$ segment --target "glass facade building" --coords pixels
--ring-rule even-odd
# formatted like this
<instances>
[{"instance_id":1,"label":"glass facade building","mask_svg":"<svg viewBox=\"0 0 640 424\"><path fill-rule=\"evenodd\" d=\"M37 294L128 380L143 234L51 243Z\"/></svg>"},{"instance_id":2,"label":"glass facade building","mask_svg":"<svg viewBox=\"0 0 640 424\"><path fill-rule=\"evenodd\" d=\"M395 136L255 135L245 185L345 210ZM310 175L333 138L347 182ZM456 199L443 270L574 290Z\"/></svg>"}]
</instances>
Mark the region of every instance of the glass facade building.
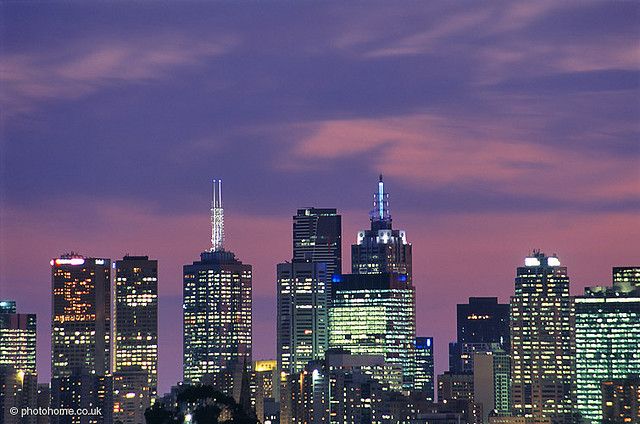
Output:
<instances>
[{"instance_id":1,"label":"glass facade building","mask_svg":"<svg viewBox=\"0 0 640 424\"><path fill-rule=\"evenodd\" d=\"M18 372L29 373L36 373L36 314L29 314L17 313L14 301L4 300L0 302L0 366L9 366L13 368Z\"/></svg>"},{"instance_id":2,"label":"glass facade building","mask_svg":"<svg viewBox=\"0 0 640 424\"><path fill-rule=\"evenodd\" d=\"M278 369L287 375L301 372L308 362L321 359L328 347L328 301L329 293L325 285L327 272L326 263L321 263L294 261L295 262L278 264L277 269L278 294L277 299L277 335Z\"/></svg>"},{"instance_id":3,"label":"glass facade building","mask_svg":"<svg viewBox=\"0 0 640 424\"><path fill-rule=\"evenodd\" d=\"M414 390L417 391L423 392L428 400L433 401L434 399L434 354L433 337L416 337L415 346L415 367Z\"/></svg>"},{"instance_id":4,"label":"glass facade building","mask_svg":"<svg viewBox=\"0 0 640 424\"><path fill-rule=\"evenodd\" d=\"M569 280L566 267L560 266L560 262L556 256L547 256L539 251L534 251L532 255L525 259L525 266L517 268L515 283L515 294L511 299L511 317L512 391L512 410L515 415L531 417L538 420L549 418L553 424L571 422L573 409L573 372L574 368L573 317L573 303L569 293Z\"/></svg>"},{"instance_id":5,"label":"glass facade building","mask_svg":"<svg viewBox=\"0 0 640 424\"><path fill-rule=\"evenodd\" d=\"M337 214L337 210L329 208L305 208L297 210L297 214L293 218L293 261L306 261L326 264L326 272L329 284L333 274L340 274L342 270L342 262L341 215Z\"/></svg>"},{"instance_id":6,"label":"glass facade building","mask_svg":"<svg viewBox=\"0 0 640 424\"><path fill-rule=\"evenodd\" d=\"M184 340L183 345L183 375L185 383L209 383L230 394L240 391L238 385L243 367L251 368L252 290L252 267L239 261L231 251L211 251L201 253L201 260L184 266L183 311Z\"/></svg>"},{"instance_id":7,"label":"glass facade building","mask_svg":"<svg viewBox=\"0 0 640 424\"><path fill-rule=\"evenodd\" d=\"M599 423L603 420L602 411L603 402L601 387L603 381L625 379L640 373L640 290L628 293L622 293L612 288L601 290L594 288L586 288L584 296L575 298L576 376L576 407L579 412L593 423Z\"/></svg>"},{"instance_id":8,"label":"glass facade building","mask_svg":"<svg viewBox=\"0 0 640 424\"><path fill-rule=\"evenodd\" d=\"M348 274L333 276L333 299L329 320L330 325L329 338L329 348L344 349L356 354L381 355L390 364L400 365L403 373L403 385L405 389L412 390L415 370L415 289L405 274L389 273L380 274Z\"/></svg>"}]
</instances>

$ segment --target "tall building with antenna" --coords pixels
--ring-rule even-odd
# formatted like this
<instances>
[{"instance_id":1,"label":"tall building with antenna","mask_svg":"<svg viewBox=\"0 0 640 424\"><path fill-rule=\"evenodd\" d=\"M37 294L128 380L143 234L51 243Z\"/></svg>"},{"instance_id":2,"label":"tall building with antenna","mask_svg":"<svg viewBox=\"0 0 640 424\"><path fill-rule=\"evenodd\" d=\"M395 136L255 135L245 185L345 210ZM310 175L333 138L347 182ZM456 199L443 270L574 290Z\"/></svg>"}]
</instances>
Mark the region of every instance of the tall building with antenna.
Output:
<instances>
[{"instance_id":1,"label":"tall building with antenna","mask_svg":"<svg viewBox=\"0 0 640 424\"><path fill-rule=\"evenodd\" d=\"M358 231L356 244L352 245L352 274L374 274L386 272L393 272L406 275L410 283L412 279L412 246L407 241L406 232L402 230L394 230L392 226L392 219L389 207L389 196L384 187L383 176L380 174L377 190L373 197L373 208L370 213L370 229Z\"/></svg>"},{"instance_id":2,"label":"tall building with antenna","mask_svg":"<svg viewBox=\"0 0 640 424\"><path fill-rule=\"evenodd\" d=\"M412 282L411 261L411 244L407 242L406 232L392 229L392 222L389 206L389 195L385 191L382 174L378 182L377 190L373 197L373 208L370 214L371 229L358 232L356 244L352 245L352 274L337 275L332 278L331 306L329 316L329 348L346 349L355 354L373 354L385 356L386 362L402 367L404 389L409 390L414 388L416 323L415 304L415 290Z\"/></svg>"},{"instance_id":3,"label":"tall building with antenna","mask_svg":"<svg viewBox=\"0 0 640 424\"><path fill-rule=\"evenodd\" d=\"M251 370L252 358L252 342L251 338L252 320L252 267L236 258L234 253L224 248L224 219L220 180L214 180L211 207L211 248L201 253L200 260L183 267L183 376L185 383L198 384L211 384L239 401L242 390L243 375Z\"/></svg>"}]
</instances>

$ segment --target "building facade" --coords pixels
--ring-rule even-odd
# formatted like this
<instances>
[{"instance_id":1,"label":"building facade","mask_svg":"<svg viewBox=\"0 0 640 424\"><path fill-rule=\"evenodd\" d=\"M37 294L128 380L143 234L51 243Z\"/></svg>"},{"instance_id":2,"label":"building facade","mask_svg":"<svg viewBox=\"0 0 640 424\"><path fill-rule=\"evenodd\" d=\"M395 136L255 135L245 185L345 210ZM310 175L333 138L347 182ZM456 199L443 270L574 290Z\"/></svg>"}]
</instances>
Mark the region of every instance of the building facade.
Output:
<instances>
[{"instance_id":1,"label":"building facade","mask_svg":"<svg viewBox=\"0 0 640 424\"><path fill-rule=\"evenodd\" d=\"M325 284L327 277L326 263L316 263L308 261L293 261L295 262L278 264L277 269L278 292L277 301L277 329L278 369L285 374L300 373L309 361L322 359L328 346L328 300L330 295Z\"/></svg>"},{"instance_id":2,"label":"building facade","mask_svg":"<svg viewBox=\"0 0 640 424\"><path fill-rule=\"evenodd\" d=\"M214 181L214 186L211 212L212 230L212 248L200 254L200 260L183 267L183 381L188 384L211 384L239 401L241 396L243 375L251 372L252 359L252 266L239 261L233 252L224 249L224 233L221 188L221 181Z\"/></svg>"},{"instance_id":3,"label":"building facade","mask_svg":"<svg viewBox=\"0 0 640 424\"><path fill-rule=\"evenodd\" d=\"M640 379L637 375L629 378L618 380L603 381L601 386L602 392L602 424L608 424L636 423L640 422Z\"/></svg>"},{"instance_id":4,"label":"building facade","mask_svg":"<svg viewBox=\"0 0 640 424\"><path fill-rule=\"evenodd\" d=\"M539 420L550 419L552 423L567 423L573 420L572 413L574 406L574 383L573 379L575 352L573 336L573 303L569 293L569 279L566 267L561 266L559 260L555 255L547 256L539 251L534 251L532 255L526 258L524 266L517 268L515 283L515 294L511 299L511 317L512 392L511 397L513 414L517 416L529 416Z\"/></svg>"},{"instance_id":5,"label":"building facade","mask_svg":"<svg viewBox=\"0 0 640 424\"><path fill-rule=\"evenodd\" d=\"M457 342L450 344L450 371L458 373L472 373L474 353L479 352L504 351L510 352L509 304L500 304L496 297L470 297L468 304L457 304Z\"/></svg>"},{"instance_id":6,"label":"building facade","mask_svg":"<svg viewBox=\"0 0 640 424\"><path fill-rule=\"evenodd\" d=\"M7 365L13 367L17 372L30 373L36 373L36 314L31 314L17 313L16 308L15 301L4 300L0 302L0 366Z\"/></svg>"},{"instance_id":7,"label":"building facade","mask_svg":"<svg viewBox=\"0 0 640 424\"><path fill-rule=\"evenodd\" d=\"M341 215L337 214L337 210L329 208L304 208L297 210L297 214L293 218L293 261L321 263L326 263L327 284L333 275L342 273L342 238Z\"/></svg>"},{"instance_id":8,"label":"building facade","mask_svg":"<svg viewBox=\"0 0 640 424\"><path fill-rule=\"evenodd\" d=\"M52 376L51 386L52 408L91 408L107 406L110 399L110 377L111 329L111 263L109 259L86 257L72 253L51 260L52 280ZM52 417L52 423L101 423L110 418L106 415L98 416Z\"/></svg>"},{"instance_id":9,"label":"building facade","mask_svg":"<svg viewBox=\"0 0 640 424\"><path fill-rule=\"evenodd\" d=\"M435 380L434 369L434 352L433 337L416 337L415 348L415 366L414 389L415 391L424 393L427 400L434 401L434 384Z\"/></svg>"},{"instance_id":10,"label":"building facade","mask_svg":"<svg viewBox=\"0 0 640 424\"><path fill-rule=\"evenodd\" d=\"M603 421L603 403L601 387L603 381L623 380L640 374L640 288L627 292L619 290L622 286L617 285L612 287L593 287L585 289L585 295L575 299L576 378L576 407L583 417L594 423Z\"/></svg>"},{"instance_id":11,"label":"building facade","mask_svg":"<svg viewBox=\"0 0 640 424\"><path fill-rule=\"evenodd\" d=\"M114 372L139 370L147 375L147 382L145 386L149 387L151 397L155 397L157 393L158 333L158 299L157 260L149 260L148 256L131 256L127 255L121 260L116 261L115 272L114 341Z\"/></svg>"},{"instance_id":12,"label":"building facade","mask_svg":"<svg viewBox=\"0 0 640 424\"><path fill-rule=\"evenodd\" d=\"M333 301L330 313L329 347L347 350L354 354L382 355L388 363L400 366L403 372L403 387L408 390L413 389L415 369L415 289L405 274L389 273L380 274L346 274L333 277Z\"/></svg>"}]
</instances>

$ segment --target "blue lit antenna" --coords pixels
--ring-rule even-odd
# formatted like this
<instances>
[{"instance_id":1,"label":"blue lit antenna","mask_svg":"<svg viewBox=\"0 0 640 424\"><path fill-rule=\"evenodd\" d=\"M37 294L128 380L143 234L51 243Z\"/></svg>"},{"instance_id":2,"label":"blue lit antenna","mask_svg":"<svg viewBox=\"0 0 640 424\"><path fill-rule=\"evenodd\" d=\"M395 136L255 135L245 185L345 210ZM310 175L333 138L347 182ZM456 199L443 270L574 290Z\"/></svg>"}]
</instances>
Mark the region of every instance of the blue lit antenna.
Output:
<instances>
[{"instance_id":1,"label":"blue lit antenna","mask_svg":"<svg viewBox=\"0 0 640 424\"><path fill-rule=\"evenodd\" d=\"M213 184L211 208L211 218L212 232L211 241L212 245L211 252L224 251L224 213L222 203L221 189L222 181L220 180L213 180Z\"/></svg>"},{"instance_id":2,"label":"blue lit antenna","mask_svg":"<svg viewBox=\"0 0 640 424\"><path fill-rule=\"evenodd\" d=\"M384 187L383 176L381 173L379 177L378 188L377 193L374 194L373 209L370 213L370 217L372 221L390 221L391 217L389 207L389 194L384 192Z\"/></svg>"}]
</instances>

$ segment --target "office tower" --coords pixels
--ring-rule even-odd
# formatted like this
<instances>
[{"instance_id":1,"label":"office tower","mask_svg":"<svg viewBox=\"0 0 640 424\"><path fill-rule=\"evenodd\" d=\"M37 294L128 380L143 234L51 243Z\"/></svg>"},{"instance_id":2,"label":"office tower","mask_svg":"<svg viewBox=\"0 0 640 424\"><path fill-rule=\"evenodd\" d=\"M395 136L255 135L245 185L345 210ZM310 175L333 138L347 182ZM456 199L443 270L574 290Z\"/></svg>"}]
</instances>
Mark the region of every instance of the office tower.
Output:
<instances>
[{"instance_id":1,"label":"office tower","mask_svg":"<svg viewBox=\"0 0 640 424\"><path fill-rule=\"evenodd\" d=\"M8 300L0 301L0 365L11 365L17 372L30 373L36 373L36 314L31 314L17 313L15 301Z\"/></svg>"},{"instance_id":2,"label":"office tower","mask_svg":"<svg viewBox=\"0 0 640 424\"><path fill-rule=\"evenodd\" d=\"M415 290L407 275L395 273L383 273L379 274L347 274L334 276L333 281L332 305L330 313L329 347L349 350L353 354L383 355L388 363L399 365L403 372L403 387L408 390L412 390L415 371Z\"/></svg>"},{"instance_id":3,"label":"office tower","mask_svg":"<svg viewBox=\"0 0 640 424\"><path fill-rule=\"evenodd\" d=\"M489 414L493 411L493 415L506 416L510 414L510 368L511 370L510 357L503 351L495 351L491 352L478 352L474 354L473 388L474 392L473 401L482 406L483 416L482 422L488 423Z\"/></svg>"},{"instance_id":4,"label":"office tower","mask_svg":"<svg viewBox=\"0 0 640 424\"><path fill-rule=\"evenodd\" d=\"M284 421L289 419L291 403L286 380L289 376L302 370L308 362L322 358L328 346L328 312L330 301L332 275L341 273L342 264L341 249L341 217L335 209L319 208L298 209L293 219L292 235L293 253L291 262L277 264L277 358L280 381L278 386L283 388L280 400L282 410L281 415Z\"/></svg>"},{"instance_id":5,"label":"office tower","mask_svg":"<svg viewBox=\"0 0 640 424\"><path fill-rule=\"evenodd\" d=\"M450 344L450 370L455 373L473 373L473 360L475 352L505 351L508 353L510 348L509 309L509 304L499 304L496 297L469 297L469 304L457 304L457 342Z\"/></svg>"},{"instance_id":6,"label":"office tower","mask_svg":"<svg viewBox=\"0 0 640 424\"><path fill-rule=\"evenodd\" d=\"M640 266L628 266L626 267L615 267L612 269L613 279L613 285L616 287L622 287L627 289L626 292L634 288L640 288Z\"/></svg>"},{"instance_id":7,"label":"office tower","mask_svg":"<svg viewBox=\"0 0 640 424\"><path fill-rule=\"evenodd\" d=\"M261 422L274 421L279 419L279 394L277 360L260 360L254 362L253 367L255 383L255 409L257 418Z\"/></svg>"},{"instance_id":8,"label":"office tower","mask_svg":"<svg viewBox=\"0 0 640 424\"><path fill-rule=\"evenodd\" d=\"M149 385L148 373L143 371L138 367L127 367L119 371L114 372L112 377L113 391L113 418L115 423L126 424L137 424L145 422L144 412L151 406L151 398L150 394L152 389Z\"/></svg>"},{"instance_id":9,"label":"office tower","mask_svg":"<svg viewBox=\"0 0 640 424\"><path fill-rule=\"evenodd\" d=\"M363 230L358 232L356 245L352 245L352 273L357 274L396 273L405 274L411 284L412 280L412 246L407 240L405 231L392 229L392 220L389 208L389 195L385 192L383 180L381 175L378 184L378 191L374 194L373 209L370 214L371 225L369 230Z\"/></svg>"},{"instance_id":10,"label":"office tower","mask_svg":"<svg viewBox=\"0 0 640 424\"><path fill-rule=\"evenodd\" d=\"M301 372L308 362L322 358L328 346L328 293L325 286L326 272L326 263L300 262L277 264L278 296L277 300L278 314L278 326L277 330L278 348L278 367L280 371L288 374Z\"/></svg>"},{"instance_id":11,"label":"office tower","mask_svg":"<svg viewBox=\"0 0 640 424\"><path fill-rule=\"evenodd\" d=\"M517 267L515 282L515 294L511 299L511 317L512 393L512 410L515 415L530 416L536 419L550 418L553 424L572 422L571 414L573 407L573 394L574 346L572 334L573 320L573 307L569 292L569 280L566 267L561 266L557 256L547 256L542 252L534 250L533 254L525 259L524 267Z\"/></svg>"},{"instance_id":12,"label":"office tower","mask_svg":"<svg viewBox=\"0 0 640 424\"><path fill-rule=\"evenodd\" d=\"M640 422L640 379L637 375L629 378L617 380L603 381L601 385L602 395L602 400L601 407L603 424L636 423Z\"/></svg>"},{"instance_id":13,"label":"office tower","mask_svg":"<svg viewBox=\"0 0 640 424\"><path fill-rule=\"evenodd\" d=\"M158 332L158 297L157 260L149 260L148 256L131 256L127 255L121 260L117 260L115 266L114 348L114 372L125 372L128 376L135 372L144 374L146 382L143 386L150 388L144 403L157 395Z\"/></svg>"},{"instance_id":14,"label":"office tower","mask_svg":"<svg viewBox=\"0 0 640 424\"><path fill-rule=\"evenodd\" d=\"M212 232L212 248L200 254L200 260L184 266L183 293L183 375L185 383L204 383L211 384L239 401L242 390L242 376L251 370L252 284L252 266L239 261L233 252L224 249L224 233L221 188L221 181L214 180L211 212Z\"/></svg>"},{"instance_id":15,"label":"office tower","mask_svg":"<svg viewBox=\"0 0 640 424\"><path fill-rule=\"evenodd\" d=\"M434 360L433 337L416 337L415 346L415 361L416 365L414 383L414 390L419 391L425 394L428 400L433 401L434 399Z\"/></svg>"},{"instance_id":16,"label":"office tower","mask_svg":"<svg viewBox=\"0 0 640 424\"><path fill-rule=\"evenodd\" d=\"M587 287L583 296L575 298L576 388L576 409L585 418L595 422L602 422L602 398L601 385L602 381L625 379L640 374L640 357L638 350L640 343L640 287L627 292L624 285L615 284L611 287Z\"/></svg>"},{"instance_id":17,"label":"office tower","mask_svg":"<svg viewBox=\"0 0 640 424\"><path fill-rule=\"evenodd\" d=\"M336 209L318 208L297 209L297 213L293 218L293 262L298 261L322 262L326 264L327 276L329 280L335 274L340 274L342 270L341 225L341 215L337 214Z\"/></svg>"},{"instance_id":18,"label":"office tower","mask_svg":"<svg viewBox=\"0 0 640 424\"><path fill-rule=\"evenodd\" d=\"M111 331L111 307L110 259L86 257L72 253L51 260L52 278L52 408L93 408L109 401L102 391L110 384L105 378L110 371ZM53 417L52 422L81 423L107 422L105 415L101 417L94 416L70 417Z\"/></svg>"}]
</instances>

